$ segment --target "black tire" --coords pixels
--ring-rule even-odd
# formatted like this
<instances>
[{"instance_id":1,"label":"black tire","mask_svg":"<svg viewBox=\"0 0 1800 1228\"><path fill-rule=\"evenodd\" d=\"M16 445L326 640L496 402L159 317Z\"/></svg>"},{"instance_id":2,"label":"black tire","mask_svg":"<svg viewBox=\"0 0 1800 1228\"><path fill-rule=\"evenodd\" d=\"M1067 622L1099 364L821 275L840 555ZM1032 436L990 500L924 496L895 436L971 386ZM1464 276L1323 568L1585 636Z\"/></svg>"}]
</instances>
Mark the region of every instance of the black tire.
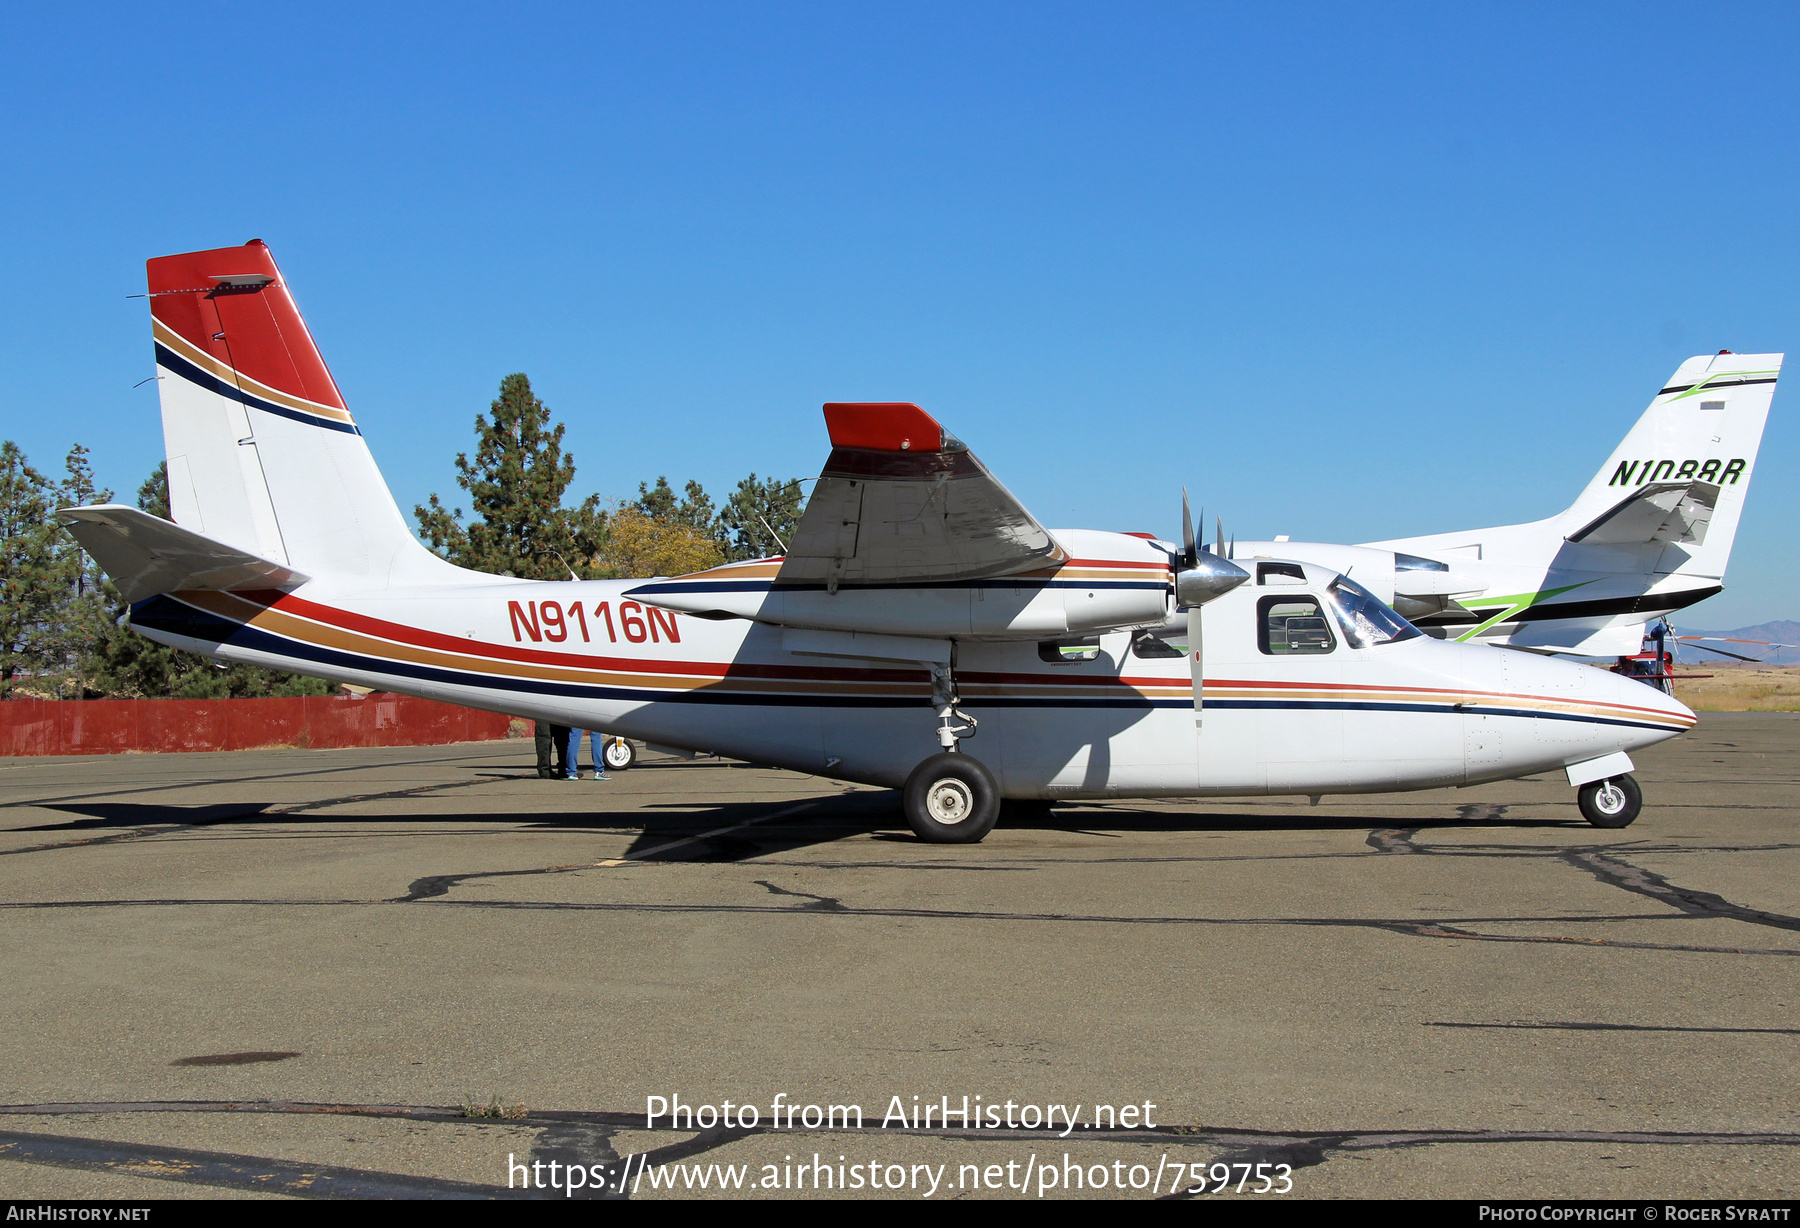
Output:
<instances>
[{"instance_id":1,"label":"black tire","mask_svg":"<svg viewBox=\"0 0 1800 1228\"><path fill-rule=\"evenodd\" d=\"M1625 828L1638 817L1642 807L1642 790L1630 774L1618 777L1592 782L1581 787L1578 794L1578 805L1585 819L1594 826L1609 829Z\"/></svg>"},{"instance_id":2,"label":"black tire","mask_svg":"<svg viewBox=\"0 0 1800 1228\"><path fill-rule=\"evenodd\" d=\"M603 744L602 755L605 771L621 771L629 769L635 764L636 752L634 744L624 738L609 738Z\"/></svg>"},{"instance_id":3,"label":"black tire","mask_svg":"<svg viewBox=\"0 0 1800 1228\"><path fill-rule=\"evenodd\" d=\"M997 782L984 764L963 753L941 752L921 762L910 775L903 791L903 809L909 826L921 840L934 843L975 843L983 839L993 828L999 815L1000 800Z\"/></svg>"}]
</instances>

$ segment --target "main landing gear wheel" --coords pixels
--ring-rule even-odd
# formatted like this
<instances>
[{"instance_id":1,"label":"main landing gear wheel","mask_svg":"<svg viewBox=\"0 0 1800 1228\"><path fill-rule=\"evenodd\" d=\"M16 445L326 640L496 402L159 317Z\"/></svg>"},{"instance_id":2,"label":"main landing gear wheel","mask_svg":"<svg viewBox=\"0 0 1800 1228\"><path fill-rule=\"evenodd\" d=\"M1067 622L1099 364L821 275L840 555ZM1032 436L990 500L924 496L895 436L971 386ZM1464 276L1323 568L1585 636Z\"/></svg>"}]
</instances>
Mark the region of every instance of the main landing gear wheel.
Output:
<instances>
[{"instance_id":1,"label":"main landing gear wheel","mask_svg":"<svg viewBox=\"0 0 1800 1228\"><path fill-rule=\"evenodd\" d=\"M903 790L903 807L909 825L922 841L937 843L975 843L983 839L994 826L999 814L999 789L991 772L980 762L963 753L942 752L924 760L913 770Z\"/></svg>"},{"instance_id":2,"label":"main landing gear wheel","mask_svg":"<svg viewBox=\"0 0 1800 1228\"><path fill-rule=\"evenodd\" d=\"M1601 828L1614 829L1627 827L1638 817L1642 806L1642 790L1632 776L1623 776L1592 782L1579 788L1578 804L1582 814L1593 825Z\"/></svg>"},{"instance_id":3,"label":"main landing gear wheel","mask_svg":"<svg viewBox=\"0 0 1800 1228\"><path fill-rule=\"evenodd\" d=\"M603 758L606 769L613 771L627 770L635 764L636 752L632 743L622 737L606 740L603 750Z\"/></svg>"}]
</instances>

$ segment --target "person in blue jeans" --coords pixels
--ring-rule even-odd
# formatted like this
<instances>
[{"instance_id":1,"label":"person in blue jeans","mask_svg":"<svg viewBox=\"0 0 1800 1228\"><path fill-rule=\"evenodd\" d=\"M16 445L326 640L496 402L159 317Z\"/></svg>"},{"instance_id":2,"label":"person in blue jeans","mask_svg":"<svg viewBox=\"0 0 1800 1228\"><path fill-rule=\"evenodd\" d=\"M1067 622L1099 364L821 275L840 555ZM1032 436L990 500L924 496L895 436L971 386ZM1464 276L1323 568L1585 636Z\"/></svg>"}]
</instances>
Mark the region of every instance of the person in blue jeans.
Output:
<instances>
[{"instance_id":1,"label":"person in blue jeans","mask_svg":"<svg viewBox=\"0 0 1800 1228\"><path fill-rule=\"evenodd\" d=\"M565 779L576 780L580 778L578 769L579 753L584 733L588 739L594 767L593 780L602 781L611 779L604 770L603 747L605 736L598 731L587 731L577 728L571 728L565 759L567 769Z\"/></svg>"}]
</instances>

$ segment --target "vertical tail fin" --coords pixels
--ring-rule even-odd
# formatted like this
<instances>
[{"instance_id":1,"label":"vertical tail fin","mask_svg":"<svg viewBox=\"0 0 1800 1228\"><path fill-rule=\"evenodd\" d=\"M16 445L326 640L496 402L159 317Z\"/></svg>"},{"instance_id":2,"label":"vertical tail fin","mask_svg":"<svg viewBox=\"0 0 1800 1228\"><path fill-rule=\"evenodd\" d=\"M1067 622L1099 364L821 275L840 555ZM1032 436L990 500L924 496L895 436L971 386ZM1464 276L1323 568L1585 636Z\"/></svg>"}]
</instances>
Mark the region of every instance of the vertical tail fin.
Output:
<instances>
[{"instance_id":1,"label":"vertical tail fin","mask_svg":"<svg viewBox=\"0 0 1800 1228\"><path fill-rule=\"evenodd\" d=\"M150 259L147 268L173 519L186 528L318 577L340 576L373 585L420 577L447 567L412 537L265 244L255 239L246 245Z\"/></svg>"},{"instance_id":2,"label":"vertical tail fin","mask_svg":"<svg viewBox=\"0 0 1800 1228\"><path fill-rule=\"evenodd\" d=\"M1700 533L1659 533L1656 539L1670 542L1655 565L1655 571L1723 577L1784 356L1780 354L1724 354L1695 356L1684 362L1558 523L1571 540L1605 541L1608 523L1618 525L1615 535L1635 537L1624 522L1647 524L1665 512L1700 524ZM1625 504L1637 495L1645 506L1626 512Z\"/></svg>"}]
</instances>

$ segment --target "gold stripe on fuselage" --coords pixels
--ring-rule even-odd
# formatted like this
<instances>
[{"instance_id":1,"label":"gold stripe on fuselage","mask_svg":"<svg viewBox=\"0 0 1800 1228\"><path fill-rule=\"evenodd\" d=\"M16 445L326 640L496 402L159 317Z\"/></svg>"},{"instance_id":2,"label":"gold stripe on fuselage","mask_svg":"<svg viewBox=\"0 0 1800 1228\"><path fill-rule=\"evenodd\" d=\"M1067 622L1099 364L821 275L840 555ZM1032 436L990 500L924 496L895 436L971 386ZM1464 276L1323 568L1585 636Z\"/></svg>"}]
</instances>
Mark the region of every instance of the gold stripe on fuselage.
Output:
<instances>
[{"instance_id":1,"label":"gold stripe on fuselage","mask_svg":"<svg viewBox=\"0 0 1800 1228\"><path fill-rule=\"evenodd\" d=\"M353 419L347 411L301 398L270 387L244 374L195 345L160 321L153 318L153 336L181 357L222 380L235 384L245 392L284 407L354 425Z\"/></svg>"}]
</instances>

